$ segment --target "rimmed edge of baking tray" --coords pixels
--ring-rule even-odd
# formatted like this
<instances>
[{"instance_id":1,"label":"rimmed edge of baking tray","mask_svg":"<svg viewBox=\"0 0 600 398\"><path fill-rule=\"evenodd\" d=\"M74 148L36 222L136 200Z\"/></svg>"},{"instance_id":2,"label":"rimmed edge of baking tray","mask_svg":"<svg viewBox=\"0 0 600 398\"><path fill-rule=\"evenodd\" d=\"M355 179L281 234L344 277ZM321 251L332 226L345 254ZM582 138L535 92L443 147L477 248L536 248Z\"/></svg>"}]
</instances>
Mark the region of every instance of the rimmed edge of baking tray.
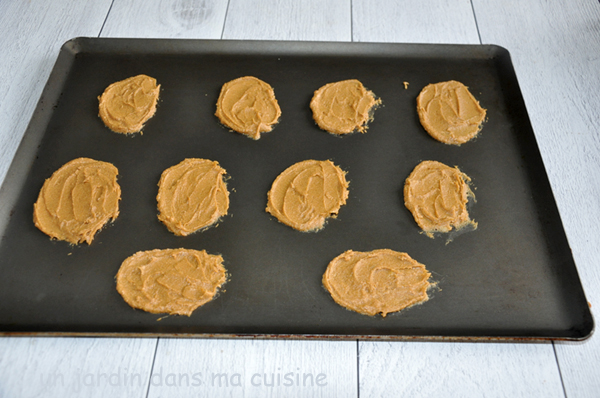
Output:
<instances>
[{"instance_id":1,"label":"rimmed edge of baking tray","mask_svg":"<svg viewBox=\"0 0 600 398\"><path fill-rule=\"evenodd\" d=\"M427 342L467 342L479 343L484 342L507 343L546 343L554 341L575 342L585 342L591 335L581 338L547 337L520 337L516 336L506 337L460 336L444 336L440 335L430 336L423 336L373 335L347 335L325 334L208 334L172 333L84 333L62 332L0 332L0 337L15 337L19 338L38 337L62 337L127 338L174 338L197 339L236 339L259 340L275 340L282 339L312 341L346 341L350 340L373 341L404 341Z\"/></svg>"}]
</instances>

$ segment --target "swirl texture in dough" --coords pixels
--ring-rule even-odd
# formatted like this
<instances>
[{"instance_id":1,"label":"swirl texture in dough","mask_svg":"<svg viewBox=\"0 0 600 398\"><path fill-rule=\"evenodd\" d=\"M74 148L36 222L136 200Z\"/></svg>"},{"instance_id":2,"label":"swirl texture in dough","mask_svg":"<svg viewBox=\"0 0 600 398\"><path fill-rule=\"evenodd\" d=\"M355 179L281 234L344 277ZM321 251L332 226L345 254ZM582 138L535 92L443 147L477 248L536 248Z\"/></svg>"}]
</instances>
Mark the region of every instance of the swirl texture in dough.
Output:
<instances>
[{"instance_id":1,"label":"swirl texture in dough","mask_svg":"<svg viewBox=\"0 0 600 398\"><path fill-rule=\"evenodd\" d=\"M338 256L330 262L323 276L323 284L337 303L346 308L359 313L369 315L381 314L384 318L388 313L400 311L405 308L428 300L427 291L430 285L428 280L431 274L426 270L425 266L411 258L408 254L386 249L381 249L368 252L361 252L349 250Z\"/></svg>"},{"instance_id":2,"label":"swirl texture in dough","mask_svg":"<svg viewBox=\"0 0 600 398\"><path fill-rule=\"evenodd\" d=\"M448 81L428 85L423 89L417 98L417 110L421 124L430 135L437 140L447 144L460 145L474 138L479 132L486 116L486 112L464 84L456 81Z\"/></svg>"},{"instance_id":3,"label":"swirl texture in dough","mask_svg":"<svg viewBox=\"0 0 600 398\"><path fill-rule=\"evenodd\" d=\"M205 251L186 249L174 249L140 251L127 258L122 264L116 276L117 290L128 304L132 307L152 313L164 313L190 316L194 310L212 300L220 287L224 284L227 278L222 256L209 254Z\"/></svg>"},{"instance_id":4,"label":"swirl texture in dough","mask_svg":"<svg viewBox=\"0 0 600 398\"><path fill-rule=\"evenodd\" d=\"M115 132L126 134L140 132L145 122L155 114L160 88L155 79L145 75L138 75L121 81L113 83L106 88L104 92L99 98L99 115L107 127Z\"/></svg>"},{"instance_id":5,"label":"swirl texture in dough","mask_svg":"<svg viewBox=\"0 0 600 398\"><path fill-rule=\"evenodd\" d=\"M268 202L266 210L281 222L299 231L316 231L322 229L327 218L337 215L341 206L345 204L348 196L348 184L345 178L345 172L335 165L331 161L305 160L289 167L276 178L268 194Z\"/></svg>"},{"instance_id":6,"label":"swirl texture in dough","mask_svg":"<svg viewBox=\"0 0 600 398\"><path fill-rule=\"evenodd\" d=\"M121 195L121 190L117 180L118 171L116 167L109 163L86 158L78 158L67 163L54 172L52 176L45 181L34 207L34 224L43 232L55 239L67 241L73 244L84 242L91 244L97 231L101 229L108 221L116 219L119 214L119 202Z\"/></svg>"},{"instance_id":7,"label":"swirl texture in dough","mask_svg":"<svg viewBox=\"0 0 600 398\"><path fill-rule=\"evenodd\" d=\"M202 229L210 227L223 216L227 214L229 206L229 194L224 179L226 170L221 167L218 162L204 159L189 158L163 171L158 185L159 189L157 199L159 213L158 217L160 221L164 223L170 231L179 236L185 236Z\"/></svg>"},{"instance_id":8,"label":"swirl texture in dough","mask_svg":"<svg viewBox=\"0 0 600 398\"><path fill-rule=\"evenodd\" d=\"M404 189L404 197L405 205L411 212L416 222L429 237L433 237L433 232L450 232L453 228L460 229L470 224L475 229L478 224L470 219L467 208L468 199L475 196L469 186L470 178L456 167L453 168L436 161L424 161L416 166L405 182Z\"/></svg>"},{"instance_id":9,"label":"swirl texture in dough","mask_svg":"<svg viewBox=\"0 0 600 398\"><path fill-rule=\"evenodd\" d=\"M367 123L371 117L374 107L380 104L381 100L375 98L375 96L372 92L367 90L359 80L351 79L327 84L318 89L311 100L310 107L313 113L313 118L320 128L333 134L340 135L347 134L357 131L364 133L367 128Z\"/></svg>"},{"instance_id":10,"label":"swirl texture in dough","mask_svg":"<svg viewBox=\"0 0 600 398\"><path fill-rule=\"evenodd\" d=\"M272 131L273 125L278 122L281 112L272 87L267 83L255 77L245 76L223 84L217 103L217 109L215 114L222 124L235 131L246 135L256 141L260 138L261 133Z\"/></svg>"}]
</instances>

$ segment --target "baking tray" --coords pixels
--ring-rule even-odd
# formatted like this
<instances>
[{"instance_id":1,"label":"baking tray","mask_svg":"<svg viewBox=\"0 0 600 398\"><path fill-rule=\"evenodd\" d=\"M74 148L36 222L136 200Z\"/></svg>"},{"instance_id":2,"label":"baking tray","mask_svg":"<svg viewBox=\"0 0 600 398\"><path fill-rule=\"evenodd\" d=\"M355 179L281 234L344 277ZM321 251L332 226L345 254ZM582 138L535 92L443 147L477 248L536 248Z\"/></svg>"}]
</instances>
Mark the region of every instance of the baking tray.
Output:
<instances>
[{"instance_id":1,"label":"baking tray","mask_svg":"<svg viewBox=\"0 0 600 398\"><path fill-rule=\"evenodd\" d=\"M46 334L75 335L366 338L454 340L584 339L592 333L593 323L507 50L496 46L286 42L111 39L77 38L64 45L0 192L0 331L4 334ZM137 251L181 247L222 254L230 279L219 296L187 317L154 315L130 308L116 291L114 277L122 261ZM32 224L32 206L45 179L61 166L76 157L90 157L117 165L122 193L119 218L97 234L93 243L74 246L50 239ZM336 305L320 281L329 261L348 249L367 251L382 248L406 252L428 267L437 286L428 302L382 318L360 315ZM155 200L160 172L188 157L215 159L229 172L230 212L217 227L186 237L173 236L158 220ZM337 217L318 233L300 233L278 222L265 211L267 192L276 176L293 163L308 159L331 160L347 172L351 195ZM477 201L469 210L479 229L457 236L448 244L446 237L429 238L422 233L403 204L402 189L405 178L421 160L435 160L458 167L472 178ZM465 83L489 113L479 138L460 147L445 145L430 138L419 124L414 99L426 84L453 79ZM213 114L222 83L247 74L272 84L283 113L279 124L257 142L223 128ZM339 138L321 131L314 122L308 105L314 91L328 82L356 78L383 100L367 133ZM140 135L127 136L110 132L98 118L97 98L110 83L141 73L155 77L161 85L159 108Z\"/></svg>"}]
</instances>

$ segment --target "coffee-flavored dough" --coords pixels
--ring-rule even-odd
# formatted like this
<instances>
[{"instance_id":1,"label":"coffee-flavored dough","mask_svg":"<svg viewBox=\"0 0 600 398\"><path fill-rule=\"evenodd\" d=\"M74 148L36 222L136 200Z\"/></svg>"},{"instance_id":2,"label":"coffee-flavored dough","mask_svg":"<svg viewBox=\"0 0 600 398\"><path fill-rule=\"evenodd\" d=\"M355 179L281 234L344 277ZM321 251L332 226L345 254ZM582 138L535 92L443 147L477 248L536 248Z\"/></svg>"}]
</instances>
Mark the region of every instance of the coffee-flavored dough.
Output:
<instances>
[{"instance_id":1,"label":"coffee-flavored dough","mask_svg":"<svg viewBox=\"0 0 600 398\"><path fill-rule=\"evenodd\" d=\"M367 90L359 80L351 79L327 84L318 89L314 94L310 104L313 114L313 118L320 128L333 134L340 135L347 134L357 131L364 133L367 128L367 123L372 116L372 112L375 106L381 103L372 92Z\"/></svg>"},{"instance_id":2,"label":"coffee-flavored dough","mask_svg":"<svg viewBox=\"0 0 600 398\"><path fill-rule=\"evenodd\" d=\"M345 178L345 172L335 165L331 161L305 160L289 167L275 179L268 194L268 202L266 210L281 222L299 231L316 231L322 229L327 218L337 215L341 206L345 204L348 196L348 183Z\"/></svg>"},{"instance_id":3,"label":"coffee-flavored dough","mask_svg":"<svg viewBox=\"0 0 600 398\"><path fill-rule=\"evenodd\" d=\"M469 186L470 178L456 167L453 168L436 161L424 161L416 166L405 182L404 189L404 197L405 205L411 212L416 222L429 237L433 237L433 232L450 232L453 228L460 229L470 224L475 230L477 223L471 220L466 207L469 197L475 197Z\"/></svg>"},{"instance_id":4,"label":"coffee-flavored dough","mask_svg":"<svg viewBox=\"0 0 600 398\"><path fill-rule=\"evenodd\" d=\"M179 236L185 236L202 229L207 228L215 223L223 216L227 214L229 206L229 194L224 179L227 171L221 167L218 162L205 159L190 158L165 170L160 177L157 199L159 213L158 217L167 227L170 231Z\"/></svg>"},{"instance_id":5,"label":"coffee-flavored dough","mask_svg":"<svg viewBox=\"0 0 600 398\"><path fill-rule=\"evenodd\" d=\"M37 228L52 238L69 242L73 244L84 242L91 244L97 231L101 229L108 221L116 219L119 214L119 202L121 195L121 190L117 180L118 171L116 167L109 163L86 158L78 158L67 163L57 170L44 183L34 206L33 220Z\"/></svg>"},{"instance_id":6,"label":"coffee-flavored dough","mask_svg":"<svg viewBox=\"0 0 600 398\"><path fill-rule=\"evenodd\" d=\"M117 290L123 298L131 307L158 314L164 313L190 316L195 309L212 300L220 287L225 283L227 277L222 255L212 255L204 251L181 249L174 249L140 251L127 258L122 264L116 276Z\"/></svg>"},{"instance_id":7,"label":"coffee-flavored dough","mask_svg":"<svg viewBox=\"0 0 600 398\"><path fill-rule=\"evenodd\" d=\"M155 79L145 75L139 75L120 81L116 82L108 86L99 98L99 115L106 126L114 132L126 134L140 132L145 122L155 114L160 88Z\"/></svg>"},{"instance_id":8,"label":"coffee-flavored dough","mask_svg":"<svg viewBox=\"0 0 600 398\"><path fill-rule=\"evenodd\" d=\"M372 316L380 313L384 317L389 313L396 312L408 307L428 300L427 290L431 286L428 280L431 275L426 269L424 265L411 258L408 254L394 251L389 249L381 249L368 252L361 252L349 250L338 256L330 262L322 279L324 287L329 291L332 297L339 305L356 312Z\"/></svg>"},{"instance_id":9,"label":"coffee-flavored dough","mask_svg":"<svg viewBox=\"0 0 600 398\"><path fill-rule=\"evenodd\" d=\"M272 131L273 125L277 123L281 115L281 111L275 96L273 88L265 82L255 77L245 76L223 84L217 103L217 109L215 114L223 125L235 131L246 135L257 141L262 133Z\"/></svg>"},{"instance_id":10,"label":"coffee-flavored dough","mask_svg":"<svg viewBox=\"0 0 600 398\"><path fill-rule=\"evenodd\" d=\"M447 144L460 145L472 139L477 135L486 116L486 112L464 84L456 81L448 81L428 85L423 89L417 98L417 110L421 124L430 135L437 140Z\"/></svg>"}]
</instances>

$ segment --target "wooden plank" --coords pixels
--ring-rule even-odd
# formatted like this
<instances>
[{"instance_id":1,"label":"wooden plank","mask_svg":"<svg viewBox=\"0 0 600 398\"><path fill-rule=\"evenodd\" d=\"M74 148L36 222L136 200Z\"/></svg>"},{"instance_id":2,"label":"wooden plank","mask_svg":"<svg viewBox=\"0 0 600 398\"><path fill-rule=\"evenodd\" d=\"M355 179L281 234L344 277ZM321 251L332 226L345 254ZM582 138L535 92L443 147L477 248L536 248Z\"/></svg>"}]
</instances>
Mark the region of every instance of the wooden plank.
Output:
<instances>
[{"instance_id":1,"label":"wooden plank","mask_svg":"<svg viewBox=\"0 0 600 398\"><path fill-rule=\"evenodd\" d=\"M376 0L352 0L352 20L353 40L363 42L447 43L468 44L479 44L479 39L470 0L421 0L416 2L406 1L383 2Z\"/></svg>"},{"instance_id":2,"label":"wooden plank","mask_svg":"<svg viewBox=\"0 0 600 398\"><path fill-rule=\"evenodd\" d=\"M586 342L561 342L555 343L555 348L562 377L565 392L567 397L594 398L598 396L600 389L600 372L599 368L600 360L600 346L599 339L596 337Z\"/></svg>"},{"instance_id":3,"label":"wooden plank","mask_svg":"<svg viewBox=\"0 0 600 398\"><path fill-rule=\"evenodd\" d=\"M350 0L309 0L297 1L275 0L231 0L228 11L223 34L224 39L284 40L325 41L351 41L351 5Z\"/></svg>"},{"instance_id":4,"label":"wooden plank","mask_svg":"<svg viewBox=\"0 0 600 398\"><path fill-rule=\"evenodd\" d=\"M428 343L408 342L404 343L382 342L363 342L359 350L360 366L359 370L360 396L371 397L525 397L563 397L563 391L551 344L538 344L470 343L466 344L454 343Z\"/></svg>"},{"instance_id":5,"label":"wooden plank","mask_svg":"<svg viewBox=\"0 0 600 398\"><path fill-rule=\"evenodd\" d=\"M102 37L168 38L219 39L222 33L228 1L224 0L134 0L115 0L101 34Z\"/></svg>"},{"instance_id":6,"label":"wooden plank","mask_svg":"<svg viewBox=\"0 0 600 398\"><path fill-rule=\"evenodd\" d=\"M180 397L184 396L205 397L223 396L240 397L348 397L357 396L357 345L355 341L344 342L293 341L247 340L199 340L165 339L160 338L148 397Z\"/></svg>"},{"instance_id":7,"label":"wooden plank","mask_svg":"<svg viewBox=\"0 0 600 398\"><path fill-rule=\"evenodd\" d=\"M600 301L600 246L600 231L597 226L600 215L600 178L600 141L598 133L598 121L600 117L600 29L600 4L596 1L574 0L567 3L538 0L525 2L500 2L484 0L473 0L483 42L500 44L510 50L529 113L577 266L588 300L597 306ZM556 343L556 350L567 396L596 397L600 388L600 378L598 368L600 361L600 338L596 335L584 343L568 344Z\"/></svg>"},{"instance_id":8,"label":"wooden plank","mask_svg":"<svg viewBox=\"0 0 600 398\"><path fill-rule=\"evenodd\" d=\"M2 29L0 44L3 54L0 58L0 185L3 180L9 165L21 140L62 44L73 37L80 36L97 36L110 7L111 0L85 1L76 1L65 0L53 1L33 0L27 1L0 2L0 25Z\"/></svg>"},{"instance_id":9,"label":"wooden plank","mask_svg":"<svg viewBox=\"0 0 600 398\"><path fill-rule=\"evenodd\" d=\"M402 343L362 342L359 344L360 358L359 380L361 396L527 396L534 392L539 396L562 396L560 377L551 343L533 346L505 344ZM420 2L382 2L362 0L353 0L353 37L355 41L380 42L409 42L479 44L479 36L470 1L429 0Z\"/></svg>"},{"instance_id":10,"label":"wooden plank","mask_svg":"<svg viewBox=\"0 0 600 398\"><path fill-rule=\"evenodd\" d=\"M0 339L0 397L58 397L63 398L68 396L87 397L146 397L151 367L156 345L156 339L75 338L33 338L18 337Z\"/></svg>"}]
</instances>

